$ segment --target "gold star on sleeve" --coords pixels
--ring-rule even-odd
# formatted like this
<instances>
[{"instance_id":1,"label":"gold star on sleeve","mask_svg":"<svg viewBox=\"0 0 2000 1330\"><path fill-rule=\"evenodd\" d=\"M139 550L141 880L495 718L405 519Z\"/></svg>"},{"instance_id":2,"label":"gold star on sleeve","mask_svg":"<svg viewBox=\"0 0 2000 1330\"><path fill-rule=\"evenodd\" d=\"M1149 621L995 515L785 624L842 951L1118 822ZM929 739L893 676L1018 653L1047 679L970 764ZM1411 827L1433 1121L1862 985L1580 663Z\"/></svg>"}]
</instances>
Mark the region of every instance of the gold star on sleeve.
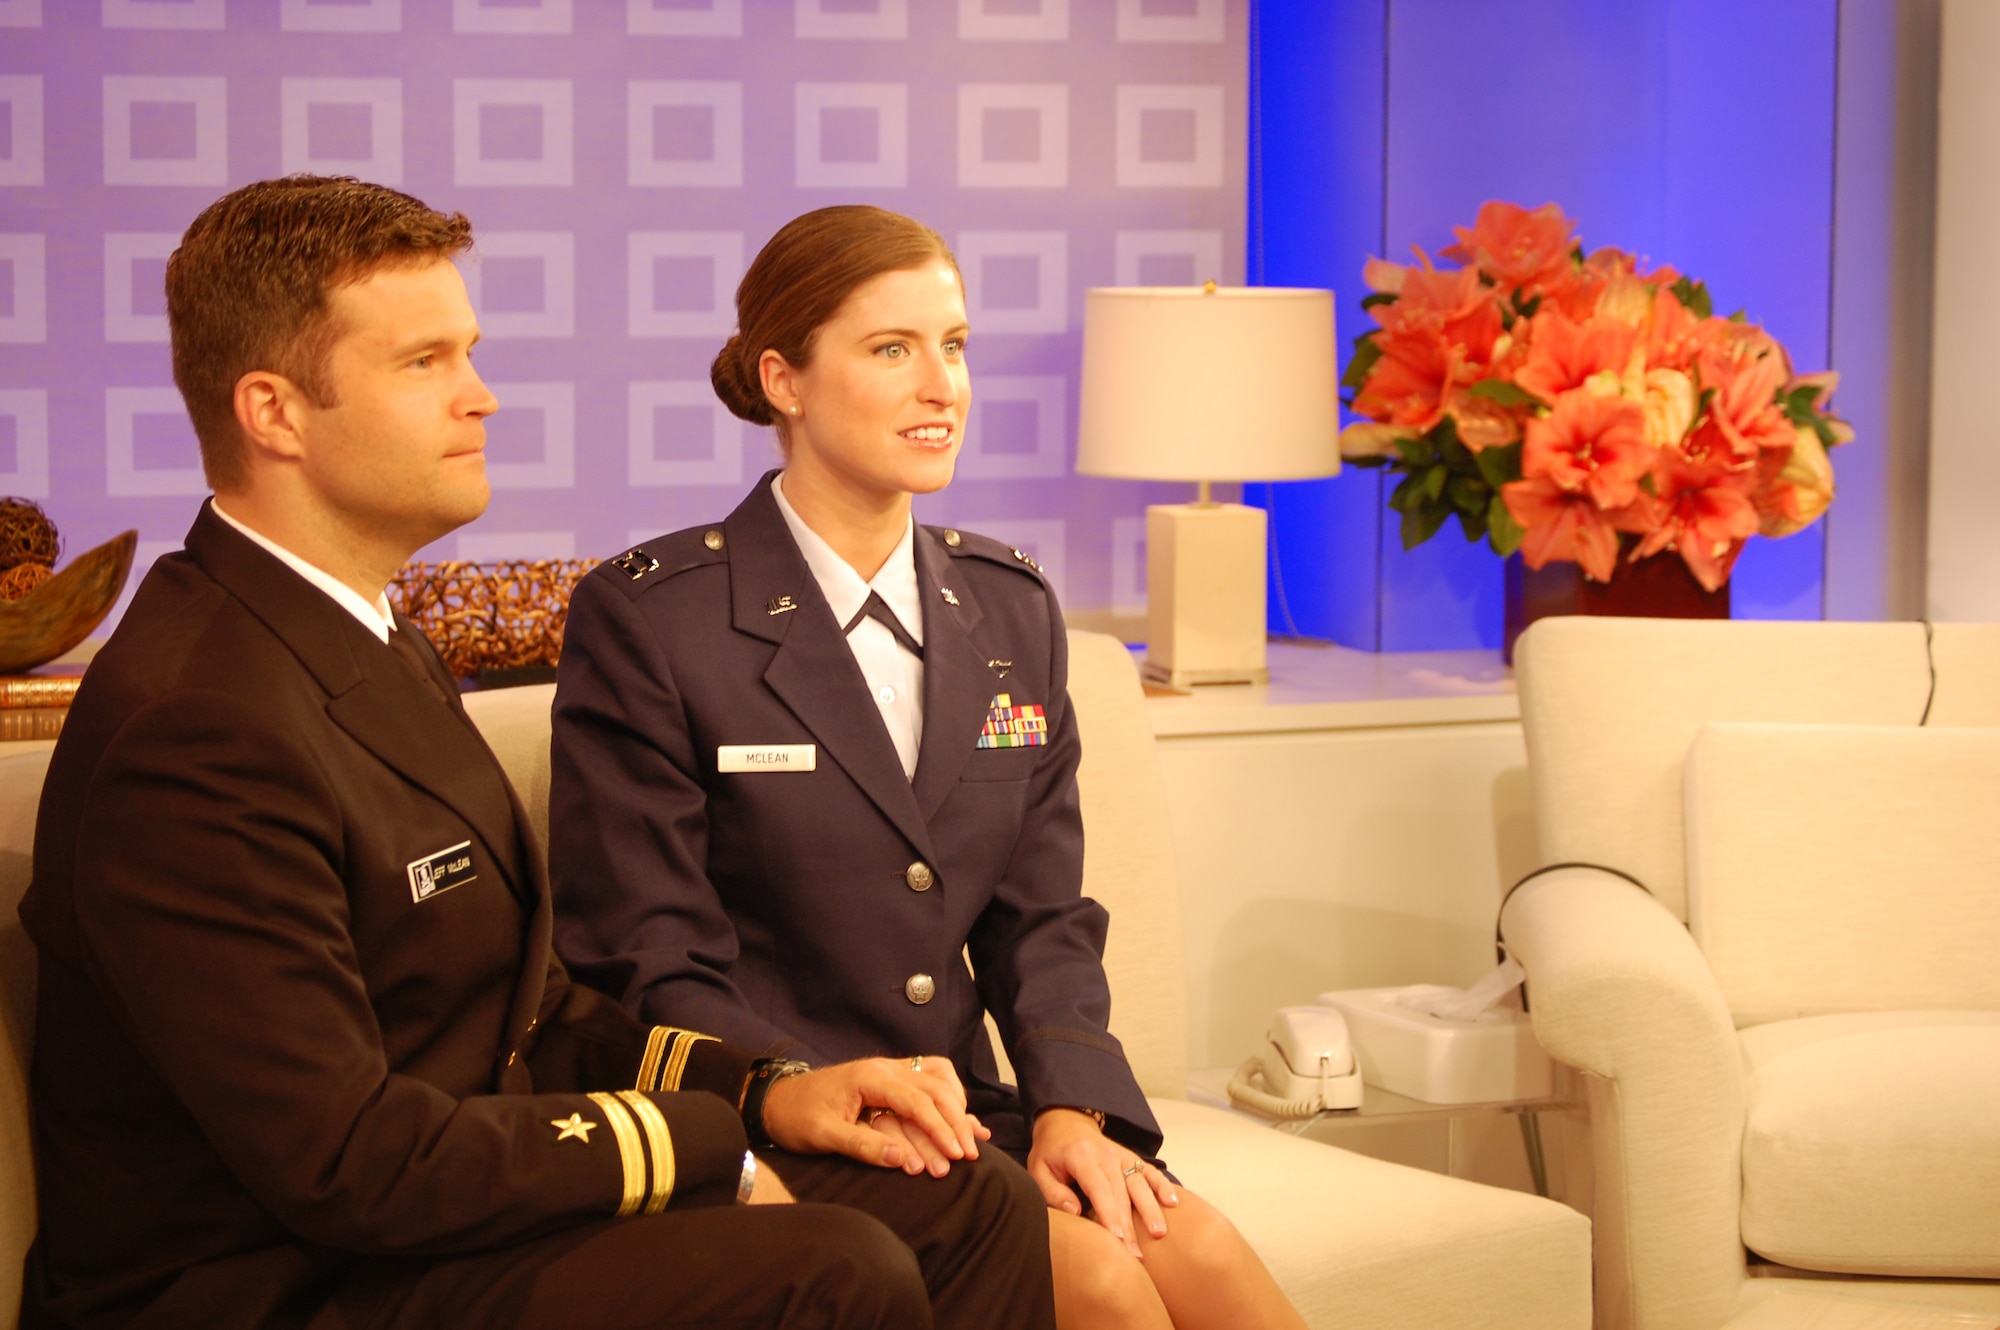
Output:
<instances>
[{"instance_id":1,"label":"gold star on sleeve","mask_svg":"<svg viewBox=\"0 0 2000 1330\"><path fill-rule=\"evenodd\" d=\"M558 1129L557 1143L573 1138L589 1144L589 1132L601 1124L582 1119L580 1113L573 1113L566 1119L551 1120L550 1125Z\"/></svg>"}]
</instances>

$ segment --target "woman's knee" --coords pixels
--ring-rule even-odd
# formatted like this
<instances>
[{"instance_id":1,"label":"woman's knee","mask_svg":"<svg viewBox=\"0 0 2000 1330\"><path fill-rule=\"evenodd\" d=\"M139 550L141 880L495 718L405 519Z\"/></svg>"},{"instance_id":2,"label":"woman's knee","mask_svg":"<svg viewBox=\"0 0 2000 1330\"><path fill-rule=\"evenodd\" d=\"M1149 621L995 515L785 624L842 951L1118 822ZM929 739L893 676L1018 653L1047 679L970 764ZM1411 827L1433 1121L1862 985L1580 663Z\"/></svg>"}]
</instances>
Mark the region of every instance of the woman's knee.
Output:
<instances>
[{"instance_id":1,"label":"woman's knee","mask_svg":"<svg viewBox=\"0 0 2000 1330\"><path fill-rule=\"evenodd\" d=\"M1139 1327L1168 1324L1164 1307L1143 1264L1132 1256L1123 1243L1094 1222L1051 1211L1050 1218L1051 1261L1055 1279L1058 1320L1064 1327L1105 1325Z\"/></svg>"},{"instance_id":2,"label":"woman's knee","mask_svg":"<svg viewBox=\"0 0 2000 1330\"><path fill-rule=\"evenodd\" d=\"M1166 1236L1155 1238L1140 1225L1139 1240L1148 1262L1172 1262L1177 1266L1223 1278L1248 1265L1261 1264L1249 1245L1226 1215L1214 1206L1184 1188L1179 1191L1180 1204L1163 1210L1167 1228Z\"/></svg>"}]
</instances>

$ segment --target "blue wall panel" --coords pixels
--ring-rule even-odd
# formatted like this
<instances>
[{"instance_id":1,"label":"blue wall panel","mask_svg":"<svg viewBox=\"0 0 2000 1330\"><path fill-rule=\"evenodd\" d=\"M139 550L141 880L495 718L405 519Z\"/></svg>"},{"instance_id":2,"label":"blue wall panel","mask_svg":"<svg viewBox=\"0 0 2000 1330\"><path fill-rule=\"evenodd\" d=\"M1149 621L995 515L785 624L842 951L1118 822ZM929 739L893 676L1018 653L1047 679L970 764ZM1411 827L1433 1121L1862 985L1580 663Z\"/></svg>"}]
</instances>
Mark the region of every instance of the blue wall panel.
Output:
<instances>
[{"instance_id":1,"label":"blue wall panel","mask_svg":"<svg viewBox=\"0 0 2000 1330\"><path fill-rule=\"evenodd\" d=\"M1413 244L1435 254L1487 199L1559 204L1577 221L1586 246L1617 245L1708 280L1720 310L1743 309L1787 344L1803 369L1824 368L1829 352L1837 6L1834 0L1343 0L1330 5L1260 0L1262 40L1253 50L1253 82L1264 80L1267 109L1308 78L1302 64L1335 43L1322 98L1332 103L1330 150L1323 118L1267 115L1254 146L1266 184L1264 281L1333 286L1347 337L1360 329L1358 270L1370 253L1407 261ZM1501 562L1448 529L1416 551L1402 551L1395 519L1382 515L1380 482L1366 474L1313 485L1279 486L1275 517L1291 612L1301 629L1388 651L1498 646L1501 632ZM1785 541L1752 540L1732 583L1737 617L1820 617L1824 573L1824 529L1817 527ZM1315 123L1303 177L1341 182L1333 198L1292 181L1286 125ZM1273 227L1276 182L1324 234L1329 253L1309 254L1310 234ZM1281 23L1311 26L1313 39L1293 49L1273 42ZM1378 629L1368 641L1368 593L1350 574L1375 564L1373 608ZM1258 197L1251 200L1252 280L1256 280ZM1352 548L1373 529L1378 546L1372 562ZM1380 97L1372 115L1362 95Z\"/></svg>"},{"instance_id":2,"label":"blue wall panel","mask_svg":"<svg viewBox=\"0 0 2000 1330\"><path fill-rule=\"evenodd\" d=\"M1831 0L1672 0L1667 4L1665 225L1658 256L1708 281L1719 313L1741 309L1785 344L1801 371L1827 368L1830 350L1838 6ZM1785 540L1750 540L1731 580L1733 617L1757 619L1822 618L1826 526L1822 522Z\"/></svg>"},{"instance_id":3,"label":"blue wall panel","mask_svg":"<svg viewBox=\"0 0 2000 1330\"><path fill-rule=\"evenodd\" d=\"M1327 287L1335 290L1338 339L1343 359L1352 337L1361 330L1359 263L1353 256L1375 253L1382 244L1384 53L1388 0L1330 4L1323 0L1261 0L1253 7L1249 210L1246 230L1248 279L1254 285ZM1378 649L1378 544L1384 509L1380 472L1350 468L1330 480L1245 486L1245 501L1268 508L1272 532L1270 630L1324 637L1361 649Z\"/></svg>"}]
</instances>

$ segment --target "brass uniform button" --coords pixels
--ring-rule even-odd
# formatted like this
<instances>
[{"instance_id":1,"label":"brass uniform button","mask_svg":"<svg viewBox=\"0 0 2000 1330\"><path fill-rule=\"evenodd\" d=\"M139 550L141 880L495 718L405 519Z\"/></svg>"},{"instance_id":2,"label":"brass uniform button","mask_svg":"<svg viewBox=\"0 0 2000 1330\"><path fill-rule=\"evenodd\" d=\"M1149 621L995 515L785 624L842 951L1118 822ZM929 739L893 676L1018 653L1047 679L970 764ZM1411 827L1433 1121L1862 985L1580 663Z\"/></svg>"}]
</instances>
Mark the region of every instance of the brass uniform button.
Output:
<instances>
[{"instance_id":1,"label":"brass uniform button","mask_svg":"<svg viewBox=\"0 0 2000 1330\"><path fill-rule=\"evenodd\" d=\"M914 1005L925 1005L935 996L935 983L931 976L919 973L909 977L904 984L905 997Z\"/></svg>"},{"instance_id":2,"label":"brass uniform button","mask_svg":"<svg viewBox=\"0 0 2000 1330\"><path fill-rule=\"evenodd\" d=\"M943 540L948 547L957 548L962 544L962 536L956 529L948 529L943 532Z\"/></svg>"},{"instance_id":3,"label":"brass uniform button","mask_svg":"<svg viewBox=\"0 0 2000 1330\"><path fill-rule=\"evenodd\" d=\"M908 866L903 875L907 884L912 891L923 892L931 888L936 880L936 875L929 865L921 861L917 861Z\"/></svg>"},{"instance_id":4,"label":"brass uniform button","mask_svg":"<svg viewBox=\"0 0 2000 1330\"><path fill-rule=\"evenodd\" d=\"M712 529L705 532L702 538L704 546L713 552L723 549L725 541L722 531L716 529Z\"/></svg>"}]
</instances>

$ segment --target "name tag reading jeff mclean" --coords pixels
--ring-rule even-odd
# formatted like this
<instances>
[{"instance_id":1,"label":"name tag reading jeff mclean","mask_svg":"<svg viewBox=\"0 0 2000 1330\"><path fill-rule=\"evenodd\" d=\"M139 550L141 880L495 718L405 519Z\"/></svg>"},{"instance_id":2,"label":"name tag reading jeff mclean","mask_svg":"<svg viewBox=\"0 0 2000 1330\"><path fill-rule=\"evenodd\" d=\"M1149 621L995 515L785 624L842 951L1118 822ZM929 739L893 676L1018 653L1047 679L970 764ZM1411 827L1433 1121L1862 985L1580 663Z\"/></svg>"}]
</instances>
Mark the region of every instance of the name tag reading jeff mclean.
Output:
<instances>
[{"instance_id":1,"label":"name tag reading jeff mclean","mask_svg":"<svg viewBox=\"0 0 2000 1330\"><path fill-rule=\"evenodd\" d=\"M717 770L721 773L764 772L810 772L816 768L816 744L797 745L723 745L718 747Z\"/></svg>"},{"instance_id":2,"label":"name tag reading jeff mclean","mask_svg":"<svg viewBox=\"0 0 2000 1330\"><path fill-rule=\"evenodd\" d=\"M414 902L421 902L450 889L476 880L469 840L407 864L406 868Z\"/></svg>"}]
</instances>

